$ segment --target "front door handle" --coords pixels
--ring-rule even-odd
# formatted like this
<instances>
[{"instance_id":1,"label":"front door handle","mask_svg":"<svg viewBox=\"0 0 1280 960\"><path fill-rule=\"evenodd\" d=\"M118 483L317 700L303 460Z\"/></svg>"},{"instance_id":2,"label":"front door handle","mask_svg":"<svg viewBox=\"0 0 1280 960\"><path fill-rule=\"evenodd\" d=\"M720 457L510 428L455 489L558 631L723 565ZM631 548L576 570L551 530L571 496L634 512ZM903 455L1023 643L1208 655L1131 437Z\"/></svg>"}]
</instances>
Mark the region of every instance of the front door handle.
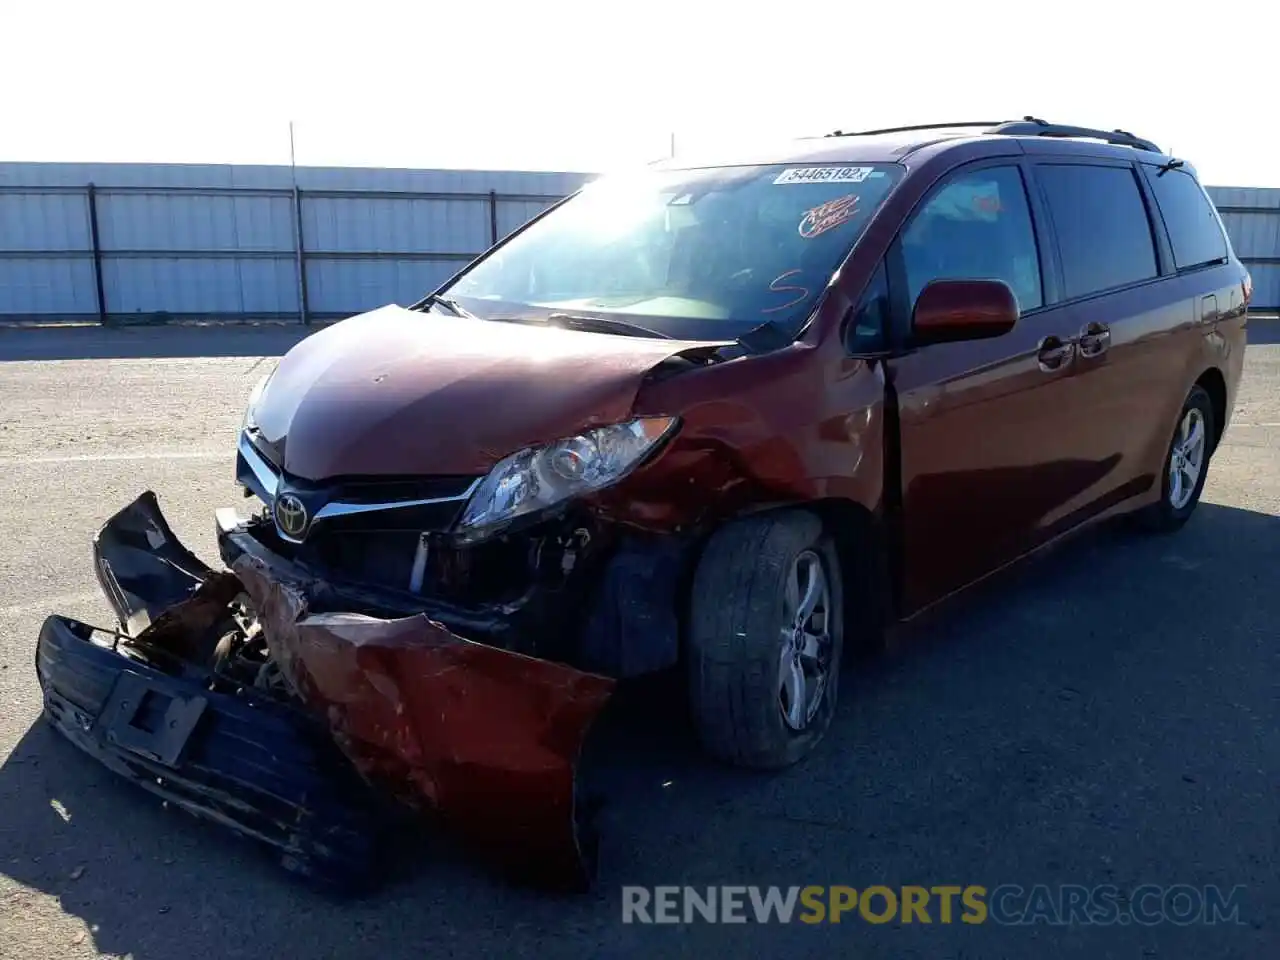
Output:
<instances>
[{"instance_id":1,"label":"front door handle","mask_svg":"<svg viewBox=\"0 0 1280 960\"><path fill-rule=\"evenodd\" d=\"M1079 349L1081 357L1090 358L1099 356L1108 350L1111 340L1111 333L1107 325L1091 321L1082 331L1079 338Z\"/></svg>"},{"instance_id":2,"label":"front door handle","mask_svg":"<svg viewBox=\"0 0 1280 960\"><path fill-rule=\"evenodd\" d=\"M1065 368L1073 358L1075 350L1075 344L1070 341L1063 341L1059 337L1051 335L1046 337L1040 342L1038 352L1038 361L1040 369L1045 372L1053 372Z\"/></svg>"}]
</instances>

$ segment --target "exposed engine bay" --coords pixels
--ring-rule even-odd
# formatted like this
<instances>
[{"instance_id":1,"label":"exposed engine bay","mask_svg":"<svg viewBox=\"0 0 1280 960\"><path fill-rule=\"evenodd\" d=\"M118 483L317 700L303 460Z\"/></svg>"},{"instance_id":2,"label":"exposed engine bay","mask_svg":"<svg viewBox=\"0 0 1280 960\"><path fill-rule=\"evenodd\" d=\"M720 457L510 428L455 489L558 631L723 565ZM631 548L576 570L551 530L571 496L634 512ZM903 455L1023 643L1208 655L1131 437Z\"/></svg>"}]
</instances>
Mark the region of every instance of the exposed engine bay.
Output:
<instances>
[{"instance_id":1,"label":"exposed engine bay","mask_svg":"<svg viewBox=\"0 0 1280 960\"><path fill-rule=\"evenodd\" d=\"M426 613L468 637L511 651L572 664L619 678L645 674L674 665L678 651L678 596L688 544L677 538L646 538L600 527L586 518L563 518L510 538L469 546L391 531L340 535L300 547L280 540L270 519L262 513L243 523L243 533L327 583L345 587L344 594L360 602L350 605L373 615Z\"/></svg>"}]
</instances>

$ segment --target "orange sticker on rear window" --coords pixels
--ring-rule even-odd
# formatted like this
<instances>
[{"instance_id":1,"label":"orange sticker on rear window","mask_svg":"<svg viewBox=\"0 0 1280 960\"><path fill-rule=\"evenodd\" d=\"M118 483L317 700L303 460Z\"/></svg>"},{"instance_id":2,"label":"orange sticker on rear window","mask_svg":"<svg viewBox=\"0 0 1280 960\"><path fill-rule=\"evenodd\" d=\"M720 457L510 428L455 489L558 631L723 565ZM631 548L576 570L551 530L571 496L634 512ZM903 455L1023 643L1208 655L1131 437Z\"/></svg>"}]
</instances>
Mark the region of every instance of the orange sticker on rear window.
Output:
<instances>
[{"instance_id":1,"label":"orange sticker on rear window","mask_svg":"<svg viewBox=\"0 0 1280 960\"><path fill-rule=\"evenodd\" d=\"M813 238L843 224L854 217L857 212L858 194L851 194L831 200L812 208L805 213L799 225L799 232L802 237Z\"/></svg>"}]
</instances>

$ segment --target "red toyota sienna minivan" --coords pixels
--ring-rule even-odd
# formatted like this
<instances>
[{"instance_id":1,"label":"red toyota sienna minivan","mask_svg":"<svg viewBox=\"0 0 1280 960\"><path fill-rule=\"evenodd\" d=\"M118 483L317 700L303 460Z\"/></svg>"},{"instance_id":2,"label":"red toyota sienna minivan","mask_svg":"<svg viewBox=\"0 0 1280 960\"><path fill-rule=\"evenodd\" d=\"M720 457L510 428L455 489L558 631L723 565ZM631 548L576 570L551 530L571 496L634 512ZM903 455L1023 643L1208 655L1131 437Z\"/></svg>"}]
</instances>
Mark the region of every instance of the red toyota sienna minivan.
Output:
<instances>
[{"instance_id":1,"label":"red toyota sienna minivan","mask_svg":"<svg viewBox=\"0 0 1280 960\"><path fill-rule=\"evenodd\" d=\"M383 307L317 332L296 346L251 395L238 443L237 477L258 505L247 517L218 512L223 571L207 567L177 542L149 492L109 521L94 543L100 580L121 621L114 636L55 615L41 631L38 662L48 718L82 748L184 807L272 843L316 874L365 851L318 813L316 799L346 781L301 731L299 716L331 729L347 769L413 804L431 807L472 838L542 874L579 876L586 851L573 769L585 732L619 680L673 668L683 672L697 737L711 755L747 767L778 768L804 757L830 726L843 657L902 620L1083 525L1125 513L1158 530L1176 530L1194 511L1240 381L1251 284L1191 166L1130 134L1025 121L837 134L698 164L673 161L596 181L502 241L417 305Z\"/></svg>"}]
</instances>

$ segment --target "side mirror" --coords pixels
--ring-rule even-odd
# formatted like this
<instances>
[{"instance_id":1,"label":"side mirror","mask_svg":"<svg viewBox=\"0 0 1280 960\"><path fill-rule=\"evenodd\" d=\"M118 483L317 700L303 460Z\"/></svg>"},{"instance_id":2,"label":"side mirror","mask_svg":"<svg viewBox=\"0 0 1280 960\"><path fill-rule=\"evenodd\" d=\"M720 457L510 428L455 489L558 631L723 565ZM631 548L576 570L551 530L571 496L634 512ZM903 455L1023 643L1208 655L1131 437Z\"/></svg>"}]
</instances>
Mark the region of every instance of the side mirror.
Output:
<instances>
[{"instance_id":1,"label":"side mirror","mask_svg":"<svg viewBox=\"0 0 1280 960\"><path fill-rule=\"evenodd\" d=\"M927 284L917 298L912 314L912 344L919 345L991 338L1003 335L1013 328L1020 315L1015 295L1007 284L998 280L979 279L975 280L936 280Z\"/></svg>"}]
</instances>

